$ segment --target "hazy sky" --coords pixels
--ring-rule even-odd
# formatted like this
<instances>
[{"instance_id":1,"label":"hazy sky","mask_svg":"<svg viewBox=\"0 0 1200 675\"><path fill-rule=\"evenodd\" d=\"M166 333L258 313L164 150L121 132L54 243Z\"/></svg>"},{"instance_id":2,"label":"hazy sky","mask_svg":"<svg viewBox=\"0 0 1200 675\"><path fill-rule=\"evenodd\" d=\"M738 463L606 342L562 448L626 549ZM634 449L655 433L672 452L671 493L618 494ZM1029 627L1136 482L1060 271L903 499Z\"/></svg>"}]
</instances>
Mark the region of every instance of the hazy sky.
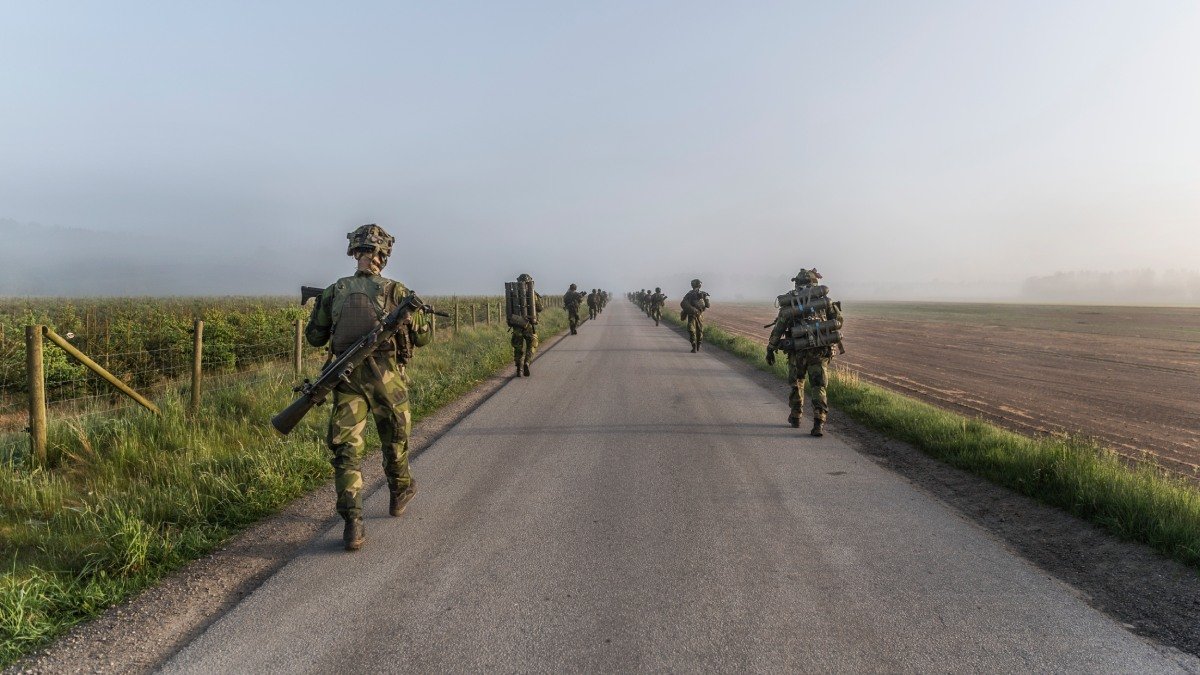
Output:
<instances>
[{"instance_id":1,"label":"hazy sky","mask_svg":"<svg viewBox=\"0 0 1200 675\"><path fill-rule=\"evenodd\" d=\"M72 257L100 256L126 268L132 290L148 260L182 275L183 292L278 291L348 273L344 233L363 222L378 222L402 240L387 273L427 292L500 291L502 281L526 270L553 291L573 280L587 287L676 286L695 275L707 276L713 293L752 292L786 283L797 267L817 266L831 284L862 290L903 282L986 289L1061 270L1200 267L1200 2L1073 1L999 2L671 2L59 3L5 2L0 15L0 220L61 228L46 241L92 243ZM71 269L58 270L27 237L5 242L0 294L25 293L23 257L73 290Z\"/></svg>"}]
</instances>

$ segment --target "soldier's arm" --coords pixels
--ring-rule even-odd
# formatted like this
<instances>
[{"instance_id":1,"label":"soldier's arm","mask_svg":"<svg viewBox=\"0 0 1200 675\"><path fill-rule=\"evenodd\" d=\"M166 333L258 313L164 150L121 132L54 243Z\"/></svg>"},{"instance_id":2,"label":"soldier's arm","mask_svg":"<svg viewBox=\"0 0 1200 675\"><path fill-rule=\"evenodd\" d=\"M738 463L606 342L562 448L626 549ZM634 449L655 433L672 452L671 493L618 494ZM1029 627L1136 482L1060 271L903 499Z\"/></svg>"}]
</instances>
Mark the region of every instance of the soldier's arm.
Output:
<instances>
[{"instance_id":1,"label":"soldier's arm","mask_svg":"<svg viewBox=\"0 0 1200 675\"><path fill-rule=\"evenodd\" d=\"M328 343L331 335L332 325L332 316L331 309L333 290L333 285L329 285L317 299L305 329L305 335L308 342L315 347L321 347Z\"/></svg>"},{"instance_id":2,"label":"soldier's arm","mask_svg":"<svg viewBox=\"0 0 1200 675\"><path fill-rule=\"evenodd\" d=\"M433 317L420 309L411 313L408 319L408 327L411 344L415 347L422 347L427 345L432 341L433 333ZM411 292L402 284L397 282L392 285L392 306L398 305Z\"/></svg>"},{"instance_id":3,"label":"soldier's arm","mask_svg":"<svg viewBox=\"0 0 1200 675\"><path fill-rule=\"evenodd\" d=\"M537 312L540 313L543 311L543 305L541 296L535 292L535 307Z\"/></svg>"},{"instance_id":4,"label":"soldier's arm","mask_svg":"<svg viewBox=\"0 0 1200 675\"><path fill-rule=\"evenodd\" d=\"M778 349L778 343L783 334L786 331L787 325L780 315L776 320L768 341L768 349Z\"/></svg>"}]
</instances>

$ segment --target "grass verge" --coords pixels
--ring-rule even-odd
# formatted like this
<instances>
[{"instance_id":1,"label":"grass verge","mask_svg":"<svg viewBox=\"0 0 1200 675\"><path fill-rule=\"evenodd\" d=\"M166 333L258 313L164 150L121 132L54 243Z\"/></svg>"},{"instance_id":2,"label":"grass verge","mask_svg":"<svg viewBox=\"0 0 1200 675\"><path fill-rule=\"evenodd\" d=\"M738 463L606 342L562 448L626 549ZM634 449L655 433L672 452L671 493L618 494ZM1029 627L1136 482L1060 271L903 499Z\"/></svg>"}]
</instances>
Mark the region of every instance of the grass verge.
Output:
<instances>
[{"instance_id":1,"label":"grass verge","mask_svg":"<svg viewBox=\"0 0 1200 675\"><path fill-rule=\"evenodd\" d=\"M972 419L860 381L853 373L834 369L828 388L829 402L855 420L879 432L914 445L931 456L1100 525L1120 537L1148 544L1162 553L1200 569L1200 487L1155 465L1151 456L1135 467L1090 439L1022 436L978 419ZM781 357L773 367L765 362L765 345L708 325L705 329L706 341L782 379L786 379L786 360ZM663 319L677 326L684 325L677 314L664 312Z\"/></svg>"},{"instance_id":2,"label":"grass verge","mask_svg":"<svg viewBox=\"0 0 1200 675\"><path fill-rule=\"evenodd\" d=\"M202 412L195 421L186 414L186 388L175 388L160 403L162 419L134 411L86 417L51 425L49 469L29 471L18 464L0 467L0 664L2 668L97 613L143 589L189 561L206 554L240 530L329 479L332 473L323 439L328 407L317 409L287 438L279 438L269 427L267 420L292 399L294 379L289 366L270 366L232 385L207 391ZM419 350L409 370L414 419L418 420L465 393L512 362L509 334L502 326L490 325L467 330ZM545 312L541 330L547 338L563 330L567 322L561 309Z\"/></svg>"}]
</instances>

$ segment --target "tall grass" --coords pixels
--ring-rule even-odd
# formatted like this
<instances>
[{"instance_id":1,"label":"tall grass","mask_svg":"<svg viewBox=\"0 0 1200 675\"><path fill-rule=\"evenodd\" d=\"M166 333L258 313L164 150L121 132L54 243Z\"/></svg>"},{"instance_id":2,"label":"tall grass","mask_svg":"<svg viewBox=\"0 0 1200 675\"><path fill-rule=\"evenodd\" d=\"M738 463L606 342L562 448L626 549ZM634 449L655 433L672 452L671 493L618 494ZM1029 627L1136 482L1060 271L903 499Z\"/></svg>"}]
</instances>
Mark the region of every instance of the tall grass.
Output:
<instances>
[{"instance_id":1,"label":"tall grass","mask_svg":"<svg viewBox=\"0 0 1200 675\"><path fill-rule=\"evenodd\" d=\"M245 377L238 385L206 393L202 414L193 419L186 412L186 388L171 389L160 402L162 418L132 411L51 424L49 469L29 470L14 461L0 471L0 665L7 664L109 606L124 599L187 562L210 551L233 534L331 477L323 436L328 408L315 409L287 438L278 438L268 425L269 418L292 399L294 379L289 366L271 365ZM414 418L418 420L466 392L511 362L509 332L495 323L466 330L417 351L409 370ZM546 337L561 331L567 322L561 309L545 313L541 328Z\"/></svg>"},{"instance_id":2,"label":"tall grass","mask_svg":"<svg viewBox=\"0 0 1200 675\"><path fill-rule=\"evenodd\" d=\"M1123 538L1144 543L1184 563L1200 568L1200 487L1157 466L1150 457L1135 466L1092 441L1084 438L1028 437L860 381L853 373L835 369L827 389L830 403L854 419L893 438L910 443L931 456L1093 522ZM708 325L705 332L706 341L784 380L787 362L781 357L773 367L765 362L765 345ZM682 326L678 314L664 312L664 320Z\"/></svg>"}]
</instances>

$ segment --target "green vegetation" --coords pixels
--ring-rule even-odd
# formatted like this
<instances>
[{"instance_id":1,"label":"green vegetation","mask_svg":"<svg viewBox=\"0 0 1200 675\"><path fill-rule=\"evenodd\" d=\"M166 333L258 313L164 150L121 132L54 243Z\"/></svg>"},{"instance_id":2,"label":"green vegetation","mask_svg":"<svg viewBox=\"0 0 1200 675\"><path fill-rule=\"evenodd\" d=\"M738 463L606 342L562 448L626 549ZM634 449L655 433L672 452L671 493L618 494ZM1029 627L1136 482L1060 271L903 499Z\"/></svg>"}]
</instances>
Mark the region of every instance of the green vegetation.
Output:
<instances>
[{"instance_id":1,"label":"green vegetation","mask_svg":"<svg viewBox=\"0 0 1200 675\"><path fill-rule=\"evenodd\" d=\"M912 444L933 457L1091 521L1124 538L1145 543L1186 564L1200 568L1200 489L1192 482L1157 467L1151 457L1133 468L1116 454L1086 439L1022 436L977 419L971 419L857 380L854 374L835 370L828 389L830 403L856 420L891 437ZM786 378L786 361L781 357L773 367L765 362L765 345L710 326L705 328L706 341L782 378ZM676 314L664 312L664 319L676 325L683 325Z\"/></svg>"},{"instance_id":2,"label":"green vegetation","mask_svg":"<svg viewBox=\"0 0 1200 675\"><path fill-rule=\"evenodd\" d=\"M244 527L276 510L332 476L322 438L328 407L315 410L287 439L280 439L266 421L291 400L294 380L290 367L275 362L232 377L235 382L206 391L203 412L195 420L186 415L187 387L172 383L156 401L164 411L161 419L134 409L51 422L48 466L33 470L11 457L0 469L0 617L0 666L10 663L76 624L155 582L165 574L212 549ZM511 362L510 333L500 324L483 325L476 329L465 328L456 335L439 328L439 340L418 351L410 369L413 413L418 420L459 396ZM545 312L541 331L547 338L565 328L565 313L556 309Z\"/></svg>"}]
</instances>

